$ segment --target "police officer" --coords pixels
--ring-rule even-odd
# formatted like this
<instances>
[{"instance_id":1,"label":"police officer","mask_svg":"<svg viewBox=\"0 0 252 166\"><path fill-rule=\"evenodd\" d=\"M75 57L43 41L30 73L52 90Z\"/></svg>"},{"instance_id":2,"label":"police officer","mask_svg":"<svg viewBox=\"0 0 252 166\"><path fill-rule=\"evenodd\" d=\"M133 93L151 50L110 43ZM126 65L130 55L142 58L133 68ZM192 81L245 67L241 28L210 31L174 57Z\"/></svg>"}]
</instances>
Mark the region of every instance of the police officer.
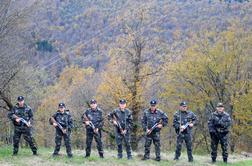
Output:
<instances>
[{"instance_id":1,"label":"police officer","mask_svg":"<svg viewBox=\"0 0 252 166\"><path fill-rule=\"evenodd\" d=\"M71 148L71 128L73 127L73 123L72 118L69 112L69 110L65 110L65 104L63 103L59 103L58 107L58 111L50 118L50 124L54 126L56 130L55 137L55 148L53 154L53 156L55 156L59 155L59 153L61 145L62 137L63 137L65 143L67 155L69 158L73 157L72 151Z\"/></svg>"},{"instance_id":2,"label":"police officer","mask_svg":"<svg viewBox=\"0 0 252 166\"><path fill-rule=\"evenodd\" d=\"M166 126L168 122L168 118L166 114L162 111L158 109L157 108L157 101L155 100L151 100L150 103L150 108L144 110L144 114L142 119L142 123L143 129L145 133L145 152L143 160L145 160L149 159L150 155L150 149L152 141L155 146L156 159L154 160L159 161L161 160L160 153L160 132L162 127Z\"/></svg>"},{"instance_id":3,"label":"police officer","mask_svg":"<svg viewBox=\"0 0 252 166\"><path fill-rule=\"evenodd\" d=\"M93 136L97 144L97 149L100 157L104 159L103 152L102 134L103 120L103 111L99 108L97 106L97 101L93 99L90 102L90 108L86 110L82 116L83 123L85 124L86 128L86 154L85 156L86 158L90 156L91 151L91 147L93 138Z\"/></svg>"},{"instance_id":4,"label":"police officer","mask_svg":"<svg viewBox=\"0 0 252 166\"><path fill-rule=\"evenodd\" d=\"M11 119L14 125L13 147L13 155L17 155L19 147L19 143L21 135L23 134L24 138L29 145L33 153L33 155L37 155L37 147L36 147L34 138L32 137L31 126L31 122L33 119L33 113L30 107L26 104L25 104L23 96L19 96L17 99L18 103L13 107L8 115L9 119Z\"/></svg>"},{"instance_id":5,"label":"police officer","mask_svg":"<svg viewBox=\"0 0 252 166\"><path fill-rule=\"evenodd\" d=\"M188 110L187 104L184 100L183 102L181 102L179 106L179 110L174 114L173 125L177 134L176 148L174 161L175 160L178 160L181 154L181 150L183 141L185 141L187 150L188 160L190 162L194 161L193 160L192 151L192 132L191 132L193 127L196 123L197 119L196 115L191 111Z\"/></svg>"},{"instance_id":6,"label":"police officer","mask_svg":"<svg viewBox=\"0 0 252 166\"><path fill-rule=\"evenodd\" d=\"M208 121L208 125L209 131L211 138L211 147L212 153L211 151L212 162L214 163L216 162L217 152L218 143L220 142L222 150L223 161L226 163L227 163L228 155L228 137L229 129L231 125L231 119L229 114L224 111L224 107L223 103L218 103L216 109L216 111L212 113Z\"/></svg>"},{"instance_id":7,"label":"police officer","mask_svg":"<svg viewBox=\"0 0 252 166\"><path fill-rule=\"evenodd\" d=\"M124 142L126 147L127 157L129 160L133 158L132 157L131 150L132 152L131 145L131 131L133 126L133 122L132 113L127 107L126 109L126 101L125 99L121 99L119 102L119 108L117 108L108 115L108 120L115 126L115 130L116 142L118 150L118 159L121 159L123 156L122 151L123 153L123 148L122 146L124 140Z\"/></svg>"}]
</instances>

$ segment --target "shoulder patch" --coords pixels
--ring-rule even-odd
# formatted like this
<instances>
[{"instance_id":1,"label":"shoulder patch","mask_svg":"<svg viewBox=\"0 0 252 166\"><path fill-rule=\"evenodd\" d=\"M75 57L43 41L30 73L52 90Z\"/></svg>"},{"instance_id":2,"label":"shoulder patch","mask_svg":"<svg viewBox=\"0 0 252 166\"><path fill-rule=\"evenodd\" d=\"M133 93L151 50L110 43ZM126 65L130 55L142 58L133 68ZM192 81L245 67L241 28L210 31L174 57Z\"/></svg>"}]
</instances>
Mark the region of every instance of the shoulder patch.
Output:
<instances>
[{"instance_id":1,"label":"shoulder patch","mask_svg":"<svg viewBox=\"0 0 252 166\"><path fill-rule=\"evenodd\" d=\"M179 113L179 111L176 111L174 114L174 115L178 115Z\"/></svg>"},{"instance_id":2,"label":"shoulder patch","mask_svg":"<svg viewBox=\"0 0 252 166\"><path fill-rule=\"evenodd\" d=\"M103 110L101 108L97 107L97 110L101 112L103 112Z\"/></svg>"},{"instance_id":3,"label":"shoulder patch","mask_svg":"<svg viewBox=\"0 0 252 166\"><path fill-rule=\"evenodd\" d=\"M190 114L194 114L194 112L190 110L189 111L188 113Z\"/></svg>"},{"instance_id":4,"label":"shoulder patch","mask_svg":"<svg viewBox=\"0 0 252 166\"><path fill-rule=\"evenodd\" d=\"M211 114L213 115L218 115L218 113L216 111Z\"/></svg>"},{"instance_id":5,"label":"shoulder patch","mask_svg":"<svg viewBox=\"0 0 252 166\"><path fill-rule=\"evenodd\" d=\"M156 110L162 114L164 113L162 110L158 109Z\"/></svg>"},{"instance_id":6,"label":"shoulder patch","mask_svg":"<svg viewBox=\"0 0 252 166\"><path fill-rule=\"evenodd\" d=\"M224 112L224 115L229 116L231 116L226 112Z\"/></svg>"},{"instance_id":7,"label":"shoulder patch","mask_svg":"<svg viewBox=\"0 0 252 166\"><path fill-rule=\"evenodd\" d=\"M125 109L130 113L132 113L132 111L128 109Z\"/></svg>"},{"instance_id":8,"label":"shoulder patch","mask_svg":"<svg viewBox=\"0 0 252 166\"><path fill-rule=\"evenodd\" d=\"M149 109L145 109L144 112L144 113L148 113L149 111Z\"/></svg>"}]
</instances>

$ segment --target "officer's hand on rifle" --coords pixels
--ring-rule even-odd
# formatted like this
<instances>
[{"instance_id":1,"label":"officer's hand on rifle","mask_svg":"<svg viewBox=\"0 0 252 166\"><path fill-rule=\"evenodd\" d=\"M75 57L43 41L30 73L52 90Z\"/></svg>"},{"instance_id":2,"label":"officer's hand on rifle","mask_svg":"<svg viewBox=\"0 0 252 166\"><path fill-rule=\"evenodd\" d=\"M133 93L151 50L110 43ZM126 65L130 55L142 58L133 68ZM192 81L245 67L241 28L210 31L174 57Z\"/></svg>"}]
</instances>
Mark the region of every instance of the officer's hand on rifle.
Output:
<instances>
[{"instance_id":1,"label":"officer's hand on rifle","mask_svg":"<svg viewBox=\"0 0 252 166\"><path fill-rule=\"evenodd\" d=\"M28 127L31 127L32 126L30 121L28 121Z\"/></svg>"},{"instance_id":2,"label":"officer's hand on rifle","mask_svg":"<svg viewBox=\"0 0 252 166\"><path fill-rule=\"evenodd\" d=\"M85 125L87 125L87 127L90 123L90 121L85 121Z\"/></svg>"},{"instance_id":3,"label":"officer's hand on rifle","mask_svg":"<svg viewBox=\"0 0 252 166\"><path fill-rule=\"evenodd\" d=\"M57 124L55 123L52 124L54 125L52 126L57 127Z\"/></svg>"},{"instance_id":4,"label":"officer's hand on rifle","mask_svg":"<svg viewBox=\"0 0 252 166\"><path fill-rule=\"evenodd\" d=\"M15 120L18 124L19 123L21 119L20 118L16 118Z\"/></svg>"},{"instance_id":5,"label":"officer's hand on rifle","mask_svg":"<svg viewBox=\"0 0 252 166\"><path fill-rule=\"evenodd\" d=\"M183 124L180 128L181 131L184 131L185 130L185 126Z\"/></svg>"},{"instance_id":6,"label":"officer's hand on rifle","mask_svg":"<svg viewBox=\"0 0 252 166\"><path fill-rule=\"evenodd\" d=\"M99 129L97 128L96 127L94 132L97 133L98 133Z\"/></svg>"},{"instance_id":7,"label":"officer's hand on rifle","mask_svg":"<svg viewBox=\"0 0 252 166\"><path fill-rule=\"evenodd\" d=\"M146 133L149 135L151 132L151 130L147 129Z\"/></svg>"},{"instance_id":8,"label":"officer's hand on rifle","mask_svg":"<svg viewBox=\"0 0 252 166\"><path fill-rule=\"evenodd\" d=\"M127 131L126 129L122 131L122 135L123 133L125 135Z\"/></svg>"},{"instance_id":9,"label":"officer's hand on rifle","mask_svg":"<svg viewBox=\"0 0 252 166\"><path fill-rule=\"evenodd\" d=\"M190 127L192 128L193 127L193 123L190 123L189 126Z\"/></svg>"},{"instance_id":10,"label":"officer's hand on rifle","mask_svg":"<svg viewBox=\"0 0 252 166\"><path fill-rule=\"evenodd\" d=\"M162 128L164 126L162 124L158 124L157 127L158 128Z\"/></svg>"},{"instance_id":11,"label":"officer's hand on rifle","mask_svg":"<svg viewBox=\"0 0 252 166\"><path fill-rule=\"evenodd\" d=\"M63 131L62 131L65 135L67 133L67 129L63 129Z\"/></svg>"},{"instance_id":12,"label":"officer's hand on rifle","mask_svg":"<svg viewBox=\"0 0 252 166\"><path fill-rule=\"evenodd\" d=\"M117 126L117 122L114 120L113 119L113 123L116 127Z\"/></svg>"}]
</instances>

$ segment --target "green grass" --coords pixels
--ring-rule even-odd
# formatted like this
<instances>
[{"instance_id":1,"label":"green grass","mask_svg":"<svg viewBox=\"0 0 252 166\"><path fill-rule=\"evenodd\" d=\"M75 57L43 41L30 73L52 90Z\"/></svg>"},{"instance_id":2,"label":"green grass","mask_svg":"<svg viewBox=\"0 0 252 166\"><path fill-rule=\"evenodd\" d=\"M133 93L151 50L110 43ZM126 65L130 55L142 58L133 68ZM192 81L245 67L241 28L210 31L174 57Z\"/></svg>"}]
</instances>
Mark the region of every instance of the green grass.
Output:
<instances>
[{"instance_id":1,"label":"green grass","mask_svg":"<svg viewBox=\"0 0 252 166\"><path fill-rule=\"evenodd\" d=\"M239 161L234 163L228 164L228 165L229 165L236 166L252 166L252 160L250 159L251 160ZM217 165L220 166L227 166L227 165L227 164L221 163L223 162L218 162Z\"/></svg>"},{"instance_id":2,"label":"green grass","mask_svg":"<svg viewBox=\"0 0 252 166\"><path fill-rule=\"evenodd\" d=\"M174 156L174 152L166 153L162 153L162 162L157 162L152 159L145 161L140 161L142 153L138 153L134 152L133 155L133 160L128 160L125 158L119 160L116 158L117 154L116 151L109 150L105 150L105 159L100 159L97 154L97 150L93 150L90 158L84 158L84 150L73 150L74 157L70 159L66 156L65 148L61 148L61 155L57 157L52 157L51 155L54 149L50 148L40 148L38 152L40 156L33 156L31 150L27 148L20 148L19 152L17 156L12 156L12 147L8 146L0 147L0 165L12 165L25 166L29 165L34 166L40 166L44 165L48 166L53 165L51 166L60 165L58 166L67 165L78 165L101 166L118 166L122 165L131 166L153 166L157 165L164 166L174 166L172 165L181 166L211 166L209 165L216 166L225 166L228 164L223 164L221 157L217 158L218 160L216 164L211 164L209 155L194 155L195 162L191 163L187 163L187 157L186 153L183 153L180 160L176 162L172 160L173 156ZM235 154L237 155L230 155L229 160L230 163L227 165L236 166L252 166L252 158L246 158L242 156ZM154 158L154 153L152 153L152 158Z\"/></svg>"}]
</instances>

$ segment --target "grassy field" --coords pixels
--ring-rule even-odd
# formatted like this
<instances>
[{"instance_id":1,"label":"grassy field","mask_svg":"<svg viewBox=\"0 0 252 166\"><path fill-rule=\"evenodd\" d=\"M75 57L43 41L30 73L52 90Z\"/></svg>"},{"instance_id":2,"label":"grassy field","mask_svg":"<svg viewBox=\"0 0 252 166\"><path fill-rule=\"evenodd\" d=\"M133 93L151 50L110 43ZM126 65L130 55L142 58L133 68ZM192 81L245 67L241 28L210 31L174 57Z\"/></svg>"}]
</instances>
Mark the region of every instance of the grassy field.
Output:
<instances>
[{"instance_id":1,"label":"grassy field","mask_svg":"<svg viewBox=\"0 0 252 166\"><path fill-rule=\"evenodd\" d=\"M194 155L194 163L188 163L187 160L185 152L179 161L172 161L174 153L162 153L162 162L157 162L151 159L146 161L141 161L142 154L133 153L134 157L133 160L129 160L125 159L119 160L116 157L116 152L107 150L105 152L105 158L101 159L97 156L97 152L94 150L90 158L86 159L83 157L84 151L78 150L73 150L74 157L70 159L66 157L65 150L63 147L61 150L61 155L55 158L51 156L53 149L39 148L39 156L33 156L31 150L24 148L20 149L18 156L12 156L12 147L0 147L0 166L4 165L9 166L7 165L30 166L40 166L44 165L49 166L75 165L101 166L118 166L122 165L133 166L152 166L156 165L165 166L189 166L194 165L205 166L209 165L213 166L215 165L219 166L224 165L220 156L216 164L211 164L209 156L201 155ZM230 155L229 160L229 165L236 166L252 166L252 158L247 158L243 156L235 154L237 155ZM154 158L154 156L151 157Z\"/></svg>"}]
</instances>

